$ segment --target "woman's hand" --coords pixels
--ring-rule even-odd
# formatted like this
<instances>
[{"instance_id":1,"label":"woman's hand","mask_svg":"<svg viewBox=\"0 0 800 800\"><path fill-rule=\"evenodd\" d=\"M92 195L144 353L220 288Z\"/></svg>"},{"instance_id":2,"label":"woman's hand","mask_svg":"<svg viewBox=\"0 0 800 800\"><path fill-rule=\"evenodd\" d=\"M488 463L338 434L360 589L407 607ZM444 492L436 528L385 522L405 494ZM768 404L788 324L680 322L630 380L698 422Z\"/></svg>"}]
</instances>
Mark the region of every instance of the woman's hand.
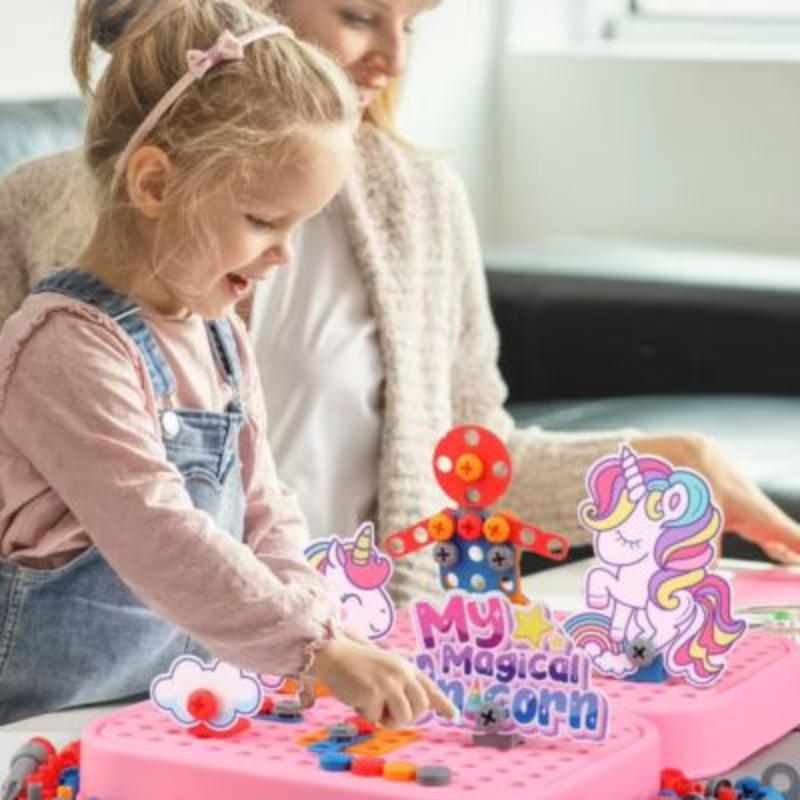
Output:
<instances>
[{"instance_id":1,"label":"woman's hand","mask_svg":"<svg viewBox=\"0 0 800 800\"><path fill-rule=\"evenodd\" d=\"M725 529L734 531L763 548L775 560L790 564L800 564L800 525L781 510L753 483L744 477L718 445L707 436L692 435L643 435L632 439L631 444L639 454L651 454L663 457L676 466L686 466L702 474L709 482L716 501L721 507L725 518Z\"/></svg>"},{"instance_id":2,"label":"woman's hand","mask_svg":"<svg viewBox=\"0 0 800 800\"><path fill-rule=\"evenodd\" d=\"M327 642L317 651L311 673L325 684L341 701L354 708L358 714L368 720L393 728L409 725L432 710L449 719L453 718L454 708L430 679L404 659L390 652L346 638Z\"/></svg>"}]
</instances>

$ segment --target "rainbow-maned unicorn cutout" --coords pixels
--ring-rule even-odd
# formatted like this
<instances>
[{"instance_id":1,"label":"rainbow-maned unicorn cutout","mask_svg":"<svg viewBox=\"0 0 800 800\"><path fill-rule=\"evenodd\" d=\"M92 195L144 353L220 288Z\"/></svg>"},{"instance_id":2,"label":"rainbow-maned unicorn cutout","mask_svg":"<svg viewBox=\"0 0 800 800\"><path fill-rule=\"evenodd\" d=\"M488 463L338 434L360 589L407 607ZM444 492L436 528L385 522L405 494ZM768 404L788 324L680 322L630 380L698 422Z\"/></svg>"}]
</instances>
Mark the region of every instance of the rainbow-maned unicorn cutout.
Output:
<instances>
[{"instance_id":1,"label":"rainbow-maned unicorn cutout","mask_svg":"<svg viewBox=\"0 0 800 800\"><path fill-rule=\"evenodd\" d=\"M588 571L585 581L586 602L593 611L570 617L563 629L590 657L600 673L621 677L635 673L639 667L631 658L631 644L644 645L653 657L661 656L667 673L704 687L721 678L728 654L746 631L746 623L732 617L731 585L710 571L716 554L715 540L722 528L722 513L714 502L707 482L692 470L674 467L662 458L638 455L632 448L623 446L619 454L601 459L588 471L586 484L589 496L578 506L579 523L594 536L594 550L601 565Z\"/></svg>"},{"instance_id":2,"label":"rainbow-maned unicorn cutout","mask_svg":"<svg viewBox=\"0 0 800 800\"><path fill-rule=\"evenodd\" d=\"M392 567L390 559L382 555L375 545L374 525L370 522L364 522L351 540L343 540L336 536L312 543L305 551L306 559L323 574L339 597L342 624L352 632L366 639L375 640L383 638L391 632L395 618L394 605L385 588L391 579Z\"/></svg>"}]
</instances>

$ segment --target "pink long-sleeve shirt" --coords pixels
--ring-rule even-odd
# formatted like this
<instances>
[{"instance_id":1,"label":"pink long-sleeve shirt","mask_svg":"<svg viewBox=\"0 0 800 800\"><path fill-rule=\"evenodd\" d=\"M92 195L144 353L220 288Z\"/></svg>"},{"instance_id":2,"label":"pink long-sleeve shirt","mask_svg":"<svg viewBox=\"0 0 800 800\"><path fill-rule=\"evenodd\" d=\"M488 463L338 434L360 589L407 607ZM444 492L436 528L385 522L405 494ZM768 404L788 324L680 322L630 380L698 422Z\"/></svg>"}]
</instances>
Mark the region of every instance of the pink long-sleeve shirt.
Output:
<instances>
[{"instance_id":1,"label":"pink long-sleeve shirt","mask_svg":"<svg viewBox=\"0 0 800 800\"><path fill-rule=\"evenodd\" d=\"M317 645L331 635L336 606L320 574L307 565L301 554L308 538L305 523L294 496L278 479L265 432L266 421L258 376L243 325L232 321L243 371L241 398L247 419L239 438L246 507L244 545L218 528L211 516L193 506L181 475L167 459L161 437L158 405L143 361L133 341L104 314L89 305L50 293L31 295L3 327L0 337L0 558L28 569L56 569L93 545L148 607L183 628L217 656L248 669L277 674L303 671ZM178 407L222 412L230 399L230 391L214 360L202 319L194 315L183 319L165 318L144 310L145 318L176 378Z\"/></svg>"}]
</instances>

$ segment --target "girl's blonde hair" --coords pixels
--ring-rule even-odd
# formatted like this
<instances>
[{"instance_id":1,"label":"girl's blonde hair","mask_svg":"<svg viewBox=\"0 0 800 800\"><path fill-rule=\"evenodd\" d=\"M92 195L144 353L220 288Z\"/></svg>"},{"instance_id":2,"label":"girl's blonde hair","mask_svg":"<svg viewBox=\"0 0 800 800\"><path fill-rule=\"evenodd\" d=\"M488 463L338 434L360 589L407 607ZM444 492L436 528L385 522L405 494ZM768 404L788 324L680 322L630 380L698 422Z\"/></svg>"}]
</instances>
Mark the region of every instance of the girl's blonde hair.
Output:
<instances>
[{"instance_id":1,"label":"girl's blonde hair","mask_svg":"<svg viewBox=\"0 0 800 800\"><path fill-rule=\"evenodd\" d=\"M221 63L189 87L163 116L144 142L162 148L177 169L168 189L186 235L203 237L192 211L203 194L228 182L244 184L255 170L291 155L292 150L324 128L339 125L355 126L358 115L358 98L346 74L317 48L284 35L253 42L245 48L244 59ZM115 180L114 163L151 109L187 71L187 51L209 49L226 29L237 36L275 21L246 0L76 0L77 11L72 53L73 73L90 104L85 141L86 158L99 183L100 223L113 221L116 248L135 248L136 215L128 199L125 180ZM95 88L91 85L91 69L95 43L112 56Z\"/></svg>"}]
</instances>

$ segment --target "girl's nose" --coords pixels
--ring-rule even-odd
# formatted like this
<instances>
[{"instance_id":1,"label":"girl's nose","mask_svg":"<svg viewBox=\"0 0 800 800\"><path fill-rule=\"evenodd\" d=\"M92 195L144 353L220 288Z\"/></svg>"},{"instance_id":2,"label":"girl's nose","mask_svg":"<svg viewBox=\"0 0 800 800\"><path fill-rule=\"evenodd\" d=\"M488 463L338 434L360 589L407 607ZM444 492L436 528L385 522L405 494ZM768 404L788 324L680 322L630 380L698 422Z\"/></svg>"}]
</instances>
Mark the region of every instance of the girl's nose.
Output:
<instances>
[{"instance_id":1,"label":"girl's nose","mask_svg":"<svg viewBox=\"0 0 800 800\"><path fill-rule=\"evenodd\" d=\"M274 245L267 250L264 255L264 260L269 266L285 264L290 261L293 256L293 247L291 241L287 240L278 244Z\"/></svg>"}]
</instances>

